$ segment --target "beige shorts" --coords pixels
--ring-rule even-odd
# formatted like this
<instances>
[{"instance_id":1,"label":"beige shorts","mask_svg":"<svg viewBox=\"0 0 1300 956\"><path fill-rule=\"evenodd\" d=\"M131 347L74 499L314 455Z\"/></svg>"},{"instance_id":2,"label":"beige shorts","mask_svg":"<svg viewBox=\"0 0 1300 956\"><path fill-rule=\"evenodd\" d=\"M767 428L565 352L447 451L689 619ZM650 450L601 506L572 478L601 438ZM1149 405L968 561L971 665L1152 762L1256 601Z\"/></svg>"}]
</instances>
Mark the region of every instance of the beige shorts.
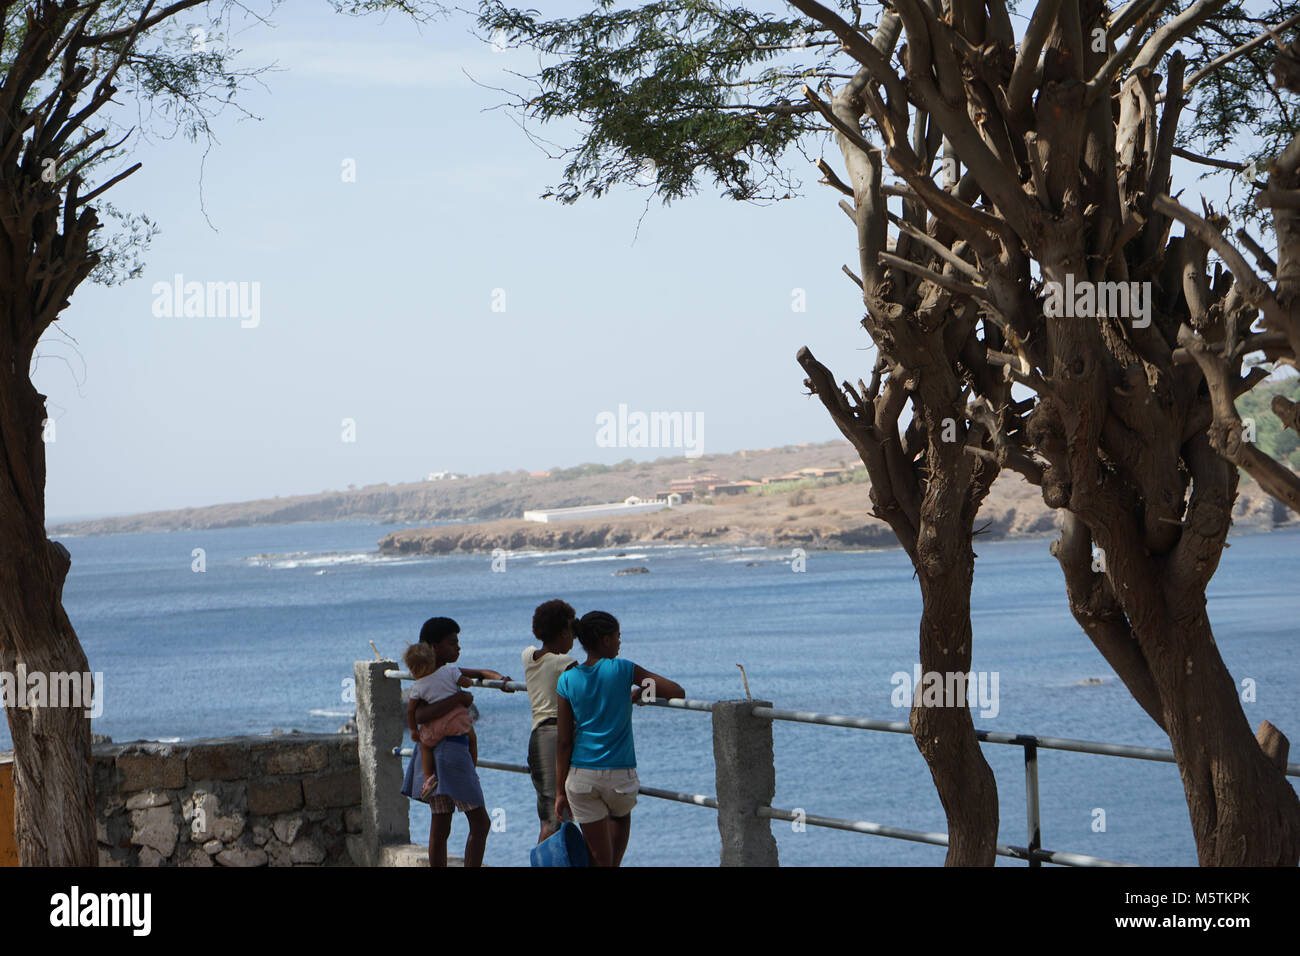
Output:
<instances>
[{"instance_id":1,"label":"beige shorts","mask_svg":"<svg viewBox=\"0 0 1300 956\"><path fill-rule=\"evenodd\" d=\"M639 780L635 769L600 769L571 767L565 783L565 789L575 822L582 824L598 822L608 817L626 817L636 804L639 787Z\"/></svg>"}]
</instances>

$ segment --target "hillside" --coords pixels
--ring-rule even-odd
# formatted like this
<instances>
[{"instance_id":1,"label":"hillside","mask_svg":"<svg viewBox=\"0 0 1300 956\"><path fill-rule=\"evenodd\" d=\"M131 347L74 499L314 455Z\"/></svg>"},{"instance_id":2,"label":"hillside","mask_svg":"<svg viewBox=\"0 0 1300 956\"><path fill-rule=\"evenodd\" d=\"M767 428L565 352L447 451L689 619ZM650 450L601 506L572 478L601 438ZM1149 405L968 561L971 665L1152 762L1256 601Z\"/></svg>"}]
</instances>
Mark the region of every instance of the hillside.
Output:
<instances>
[{"instance_id":1,"label":"hillside","mask_svg":"<svg viewBox=\"0 0 1300 956\"><path fill-rule=\"evenodd\" d=\"M648 515L566 521L546 524L514 519L392 532L380 541L379 551L392 554L421 553L485 552L494 550L563 549L657 543L704 543L835 550L894 547L898 544L887 524L869 516L868 486L864 481L847 478L784 483L778 492L717 496L711 504L691 503ZM980 522L992 522L985 533L991 538L1052 531L1056 517L1042 504L1039 492L1014 474L996 483Z\"/></svg>"},{"instance_id":2,"label":"hillside","mask_svg":"<svg viewBox=\"0 0 1300 956\"><path fill-rule=\"evenodd\" d=\"M198 530L314 521L369 520L378 523L478 521L521 517L524 510L620 501L631 495L645 495L667 488L670 481L709 471L729 480L758 479L811 467L852 466L858 461L848 442L833 442L704 456L689 460L680 456L660 458L652 462L625 461L613 466L590 464L553 471L545 478L530 478L527 471L504 472L451 480L373 485L358 489L206 506L66 523L49 528L51 535L83 535L181 530Z\"/></svg>"},{"instance_id":3,"label":"hillside","mask_svg":"<svg viewBox=\"0 0 1300 956\"><path fill-rule=\"evenodd\" d=\"M370 486L362 489L159 512L60 525L49 530L55 536L225 528L241 526L359 519L388 524L438 524L393 532L378 543L385 553L443 553L618 546L635 543L702 542L824 549L895 547L889 527L868 514L870 508L865 473L848 443L842 441L686 459L679 457L607 466L588 464L533 477L521 471L430 482ZM840 467L855 469L838 477L776 483L733 496L718 495L711 503L692 502L673 509L645 515L539 524L522 520L524 510L604 503L666 490L671 481L709 472L731 481L782 475L804 468ZM997 480L979 515L984 540L1051 532L1057 518L1042 502L1040 493L1011 472ZM1243 483L1235 511L1236 528L1267 528L1292 517L1252 483Z\"/></svg>"},{"instance_id":4,"label":"hillside","mask_svg":"<svg viewBox=\"0 0 1300 956\"><path fill-rule=\"evenodd\" d=\"M566 549L673 543L752 545L783 549L801 547L810 550L850 550L897 547L897 541L887 524L869 515L868 489L860 469L852 478L812 480L779 486L779 490L717 497L712 504L689 504L647 515L590 519L543 524L516 519L404 530L388 534L379 543L379 551L390 554L423 554ZM1014 473L1004 473L995 483L980 512L977 527L982 528L978 541L1052 533L1059 517L1043 504L1040 492ZM1266 530L1292 516L1253 485L1241 493L1234 510L1236 530Z\"/></svg>"}]
</instances>

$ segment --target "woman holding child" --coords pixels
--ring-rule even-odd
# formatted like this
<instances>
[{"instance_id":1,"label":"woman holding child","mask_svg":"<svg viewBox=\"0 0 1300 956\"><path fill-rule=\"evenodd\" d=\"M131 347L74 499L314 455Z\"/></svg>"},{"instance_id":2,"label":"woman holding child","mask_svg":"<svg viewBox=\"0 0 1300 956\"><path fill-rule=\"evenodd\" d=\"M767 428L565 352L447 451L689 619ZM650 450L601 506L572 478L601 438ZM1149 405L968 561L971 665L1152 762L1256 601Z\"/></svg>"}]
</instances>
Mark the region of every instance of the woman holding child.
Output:
<instances>
[{"instance_id":1,"label":"woman holding child","mask_svg":"<svg viewBox=\"0 0 1300 956\"><path fill-rule=\"evenodd\" d=\"M644 691L666 698L684 698L682 686L620 657L621 635L618 620L604 611L592 611L577 621L572 606L558 599L542 603L534 612L533 631L541 646L528 646L522 656L533 715L529 759L542 827L539 842L556 831L563 819L580 824L593 866L620 866L630 836L630 816L639 788L631 722L633 705ZM476 770L477 748L466 710L474 698L463 689L473 679L510 680L494 670L459 668L459 626L451 618L432 618L422 627L419 644L409 647L404 659L415 678L407 717L413 739L422 745L408 768L407 794L422 790L433 811L429 848L430 865L444 866L453 810L464 812L471 827L465 851L465 866L481 866L490 824ZM587 655L582 664L569 657L576 636Z\"/></svg>"},{"instance_id":2,"label":"woman holding child","mask_svg":"<svg viewBox=\"0 0 1300 956\"><path fill-rule=\"evenodd\" d=\"M472 679L510 680L501 674L489 669L457 668L456 663L460 655L458 624L450 618L440 617L425 621L418 644L410 646L404 656L416 679L407 713L413 740L420 741L420 754L411 760L421 760L424 791L433 814L429 847L430 866L447 866L447 846L453 810L465 812L470 828L463 861L466 867L481 866L490 823L476 769L477 748L467 710L473 696L460 689Z\"/></svg>"}]
</instances>

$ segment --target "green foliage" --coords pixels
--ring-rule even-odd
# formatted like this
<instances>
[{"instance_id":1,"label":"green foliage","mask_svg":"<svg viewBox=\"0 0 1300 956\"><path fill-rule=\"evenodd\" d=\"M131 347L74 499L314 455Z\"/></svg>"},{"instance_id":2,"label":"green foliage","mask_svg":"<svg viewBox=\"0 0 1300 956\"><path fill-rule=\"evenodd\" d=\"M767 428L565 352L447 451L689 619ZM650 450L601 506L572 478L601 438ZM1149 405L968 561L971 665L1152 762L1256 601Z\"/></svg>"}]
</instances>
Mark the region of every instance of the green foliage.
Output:
<instances>
[{"instance_id":1,"label":"green foliage","mask_svg":"<svg viewBox=\"0 0 1300 956\"><path fill-rule=\"evenodd\" d=\"M262 71L240 71L232 63L237 52L222 43L218 19L193 28L205 43L182 31L177 13L136 33L133 28L142 18L160 12L141 0L99 0L56 10L44 4L34 13L43 32L74 41L69 52L51 58L34 73L29 69L19 78L13 73L28 44L28 11L12 5L5 12L0 62L6 84L21 85L27 112L17 120L23 125L22 156L15 163L52 172L53 191L62 205L74 183L81 196L126 171L135 137L184 133L191 139L211 135L207 120L231 102L242 81ZM92 281L114 285L141 274L143 256L158 227L145 213L121 211L102 197L91 200L101 222L91 241ZM46 155L33 110L48 112L61 103L57 115L70 124L60 154ZM86 70L84 81L74 86L67 83L69 66ZM107 82L117 89L111 103L101 98L101 86Z\"/></svg>"},{"instance_id":2,"label":"green foliage","mask_svg":"<svg viewBox=\"0 0 1300 956\"><path fill-rule=\"evenodd\" d=\"M602 195L618 183L649 188L666 203L694 192L709 179L734 199L786 199L799 185L784 160L812 134L822 136L827 127L805 102L800 87L841 81L858 66L839 55L836 41L797 16L779 17L723 0L663 0L620 8L613 0L598 0L578 17L548 19L536 11L511 8L500 0L481 0L478 23L496 42L529 47L541 53L544 66L527 80L535 90L512 101L524 118L545 124L561 120L577 121L577 142L562 147L565 180L544 194L566 202ZM1281 151L1300 125L1295 96L1273 88L1269 72L1278 50L1270 40L1212 70L1191 89L1177 137L1178 145L1228 161L1259 164L1248 172L1233 173L1231 213L1264 222L1252 196L1265 182L1266 161ZM1186 77L1300 11L1300 0L1233 0L1178 47L1187 58ZM841 0L830 5L870 32L861 3ZM1163 16L1167 22L1195 0L1175 0ZM1026 17L1036 4L1012 4ZM1294 26L1279 35L1286 41L1298 33Z\"/></svg>"},{"instance_id":3,"label":"green foliage","mask_svg":"<svg viewBox=\"0 0 1300 956\"><path fill-rule=\"evenodd\" d=\"M1288 91L1275 89L1269 73L1279 50L1271 40L1216 67L1195 85L1190 92L1191 109L1184 112L1176 140L1178 145L1226 161L1254 164L1254 169L1232 174L1233 197L1229 211L1236 217L1251 221L1271 232L1271 218L1254 204L1254 195L1266 182L1267 161L1282 151L1300 127L1297 97ZM1204 24L1192 40L1179 46L1187 57L1186 79L1208 64L1300 12L1298 0L1252 0L1231 3ZM1293 26L1277 35L1285 42L1295 39L1300 28ZM1175 6L1181 9L1191 3L1187 0Z\"/></svg>"},{"instance_id":4,"label":"green foliage","mask_svg":"<svg viewBox=\"0 0 1300 956\"><path fill-rule=\"evenodd\" d=\"M1277 383L1260 385L1236 399L1235 406L1243 420L1249 418L1254 420L1256 427L1256 444L1259 450L1296 470L1300 470L1300 436L1284 428L1269 407L1274 395L1281 395L1293 401L1300 401L1300 377L1291 376Z\"/></svg>"},{"instance_id":5,"label":"green foliage","mask_svg":"<svg viewBox=\"0 0 1300 956\"><path fill-rule=\"evenodd\" d=\"M564 150L566 180L545 193L569 204L584 195L599 197L619 183L649 187L665 203L697 191L701 179L711 179L728 197L745 200L787 198L797 185L783 165L784 153L810 131L822 128L799 91L805 81L815 86L827 66L826 45L806 23L705 0L665 0L617 10L612 0L597 0L596 8L574 19L545 20L536 12L509 8L498 0L487 0L480 6L479 25L501 42L530 46L542 54L546 64L531 80L538 92L514 103L525 118L545 122L578 119L581 142Z\"/></svg>"},{"instance_id":6,"label":"green foliage","mask_svg":"<svg viewBox=\"0 0 1300 956\"><path fill-rule=\"evenodd\" d=\"M97 208L102 220L108 220L116 224L101 233L97 249L98 261L90 277L96 284L115 285L140 276L144 269L143 255L159 228L147 215L140 213L125 213L106 201L99 201Z\"/></svg>"},{"instance_id":7,"label":"green foliage","mask_svg":"<svg viewBox=\"0 0 1300 956\"><path fill-rule=\"evenodd\" d=\"M17 177L17 169L44 168L51 159L55 162L52 195L63 205L75 181L80 197L125 171L129 154L140 137L204 139L209 147L216 141L209 122L228 107L255 119L236 102L239 91L268 68L238 68L239 50L227 43L228 16L243 5L230 2L161 4L150 0L97 0L60 4L43 1L35 4L4 4L0 17L0 82L21 91L23 108L4 118L22 131L20 152L0 177ZM91 240L92 281L114 284L140 275L141 259L158 227L145 213L120 211L100 197L91 200L102 224ZM329 0L337 11L354 15L395 10L422 22L444 8L424 0ZM45 127L43 143L51 142L49 123L70 125L54 156L26 155L39 149L35 131ZM29 55L52 37L51 57ZM74 86L67 80L84 68L85 78ZM29 38L29 17L40 31ZM114 94L111 100L100 94L111 85ZM281 0L267 0L273 9Z\"/></svg>"},{"instance_id":8,"label":"green foliage","mask_svg":"<svg viewBox=\"0 0 1300 956\"><path fill-rule=\"evenodd\" d=\"M434 17L446 13L445 8L439 3L422 0L329 0L337 13L358 17L381 13L399 12L418 23L429 23Z\"/></svg>"}]
</instances>

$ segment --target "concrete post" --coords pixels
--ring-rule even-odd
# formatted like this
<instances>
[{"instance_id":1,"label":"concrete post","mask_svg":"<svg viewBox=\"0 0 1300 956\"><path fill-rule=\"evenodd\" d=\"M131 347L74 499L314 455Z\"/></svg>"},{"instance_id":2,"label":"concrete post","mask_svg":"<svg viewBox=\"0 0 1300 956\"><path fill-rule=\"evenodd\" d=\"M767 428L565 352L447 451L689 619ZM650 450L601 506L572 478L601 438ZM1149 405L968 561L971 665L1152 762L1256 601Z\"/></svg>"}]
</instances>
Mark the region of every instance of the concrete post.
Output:
<instances>
[{"instance_id":1,"label":"concrete post","mask_svg":"<svg viewBox=\"0 0 1300 956\"><path fill-rule=\"evenodd\" d=\"M388 660L370 660L355 662L358 745L363 811L362 832L366 859L358 862L368 866L378 865L382 846L391 843L409 844L409 806L407 798L401 795L403 776L401 758L391 751L405 739L405 717L401 704L401 682L384 676L386 670L400 668L396 661Z\"/></svg>"},{"instance_id":2,"label":"concrete post","mask_svg":"<svg viewBox=\"0 0 1300 956\"><path fill-rule=\"evenodd\" d=\"M768 819L757 816L758 806L770 806L775 792L775 775L771 719L753 717L752 711L755 706L772 707L771 702L755 700L716 701L713 706L713 736L722 866L779 866L777 845Z\"/></svg>"}]
</instances>

